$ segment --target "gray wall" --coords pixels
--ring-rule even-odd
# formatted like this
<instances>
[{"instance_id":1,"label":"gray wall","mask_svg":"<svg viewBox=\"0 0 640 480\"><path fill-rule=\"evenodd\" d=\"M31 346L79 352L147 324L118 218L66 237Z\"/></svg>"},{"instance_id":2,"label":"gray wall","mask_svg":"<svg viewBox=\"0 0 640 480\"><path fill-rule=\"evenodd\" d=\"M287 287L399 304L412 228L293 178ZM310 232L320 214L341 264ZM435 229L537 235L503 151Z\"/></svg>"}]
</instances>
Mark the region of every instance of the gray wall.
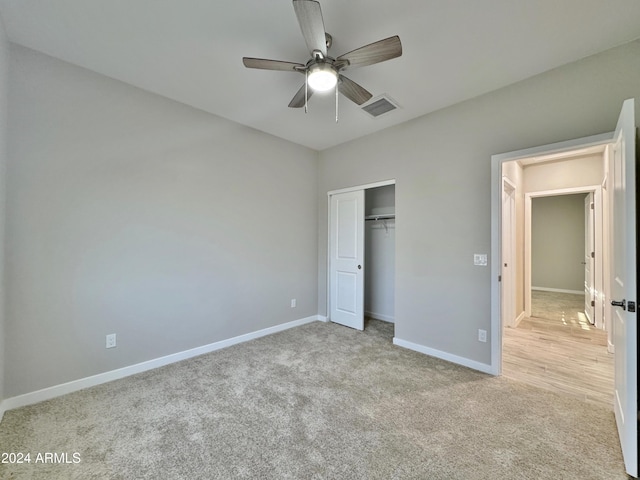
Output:
<instances>
[{"instance_id":1,"label":"gray wall","mask_svg":"<svg viewBox=\"0 0 640 480\"><path fill-rule=\"evenodd\" d=\"M11 45L7 227L7 292L5 396L9 397L141 362L317 314L317 156L316 152L205 113L21 47ZM117 333L118 348L105 350L105 334ZM290 299L297 298L297 308L290 308Z\"/></svg>"},{"instance_id":2,"label":"gray wall","mask_svg":"<svg viewBox=\"0 0 640 480\"><path fill-rule=\"evenodd\" d=\"M548 288L584 292L584 256L585 234L584 208L585 194L570 195L554 196L533 198L531 204L531 262L532 288Z\"/></svg>"},{"instance_id":3,"label":"gray wall","mask_svg":"<svg viewBox=\"0 0 640 480\"><path fill-rule=\"evenodd\" d=\"M327 224L326 191L395 178L397 207L395 335L400 339L486 364L490 363L490 343L477 342L478 329L490 330L490 269L473 265L473 253L489 253L491 244L490 223L490 187L491 155L610 131L614 129L624 98L640 97L640 40L553 70L499 90L352 142L321 152L319 170L319 310L326 313L326 254Z\"/></svg>"},{"instance_id":4,"label":"gray wall","mask_svg":"<svg viewBox=\"0 0 640 480\"><path fill-rule=\"evenodd\" d=\"M7 155L7 122L8 88L9 48L9 44L1 17L0 17L0 403L4 397L5 353L5 291L6 287L4 274L5 230L6 173Z\"/></svg>"}]
</instances>

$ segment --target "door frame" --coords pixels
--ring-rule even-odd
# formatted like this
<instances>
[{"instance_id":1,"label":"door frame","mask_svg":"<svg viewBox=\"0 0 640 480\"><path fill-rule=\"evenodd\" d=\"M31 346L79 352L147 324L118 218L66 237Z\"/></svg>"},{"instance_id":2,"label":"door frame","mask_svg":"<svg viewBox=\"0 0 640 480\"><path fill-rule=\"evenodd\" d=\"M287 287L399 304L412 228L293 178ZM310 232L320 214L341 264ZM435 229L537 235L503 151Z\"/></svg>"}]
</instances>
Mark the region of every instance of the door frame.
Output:
<instances>
[{"instance_id":1,"label":"door frame","mask_svg":"<svg viewBox=\"0 0 640 480\"><path fill-rule=\"evenodd\" d=\"M614 140L614 131L602 134L591 136L494 155L491 158L491 293L491 364L489 372L494 375L502 375L502 343L501 300L501 288L499 278L501 271L501 207L503 185L502 180L502 163L522 159L538 155L545 155L568 152L580 149L609 144Z\"/></svg>"},{"instance_id":2,"label":"door frame","mask_svg":"<svg viewBox=\"0 0 640 480\"><path fill-rule=\"evenodd\" d=\"M343 188L342 189L332 190L327 192L327 209L328 213L327 218L327 245L326 268L326 303L327 321L331 321L331 273L330 269L331 245L331 227L332 223L331 212L331 196L338 194L363 190L391 185L396 185L396 179L390 179L377 182ZM396 201L396 216L397 214L397 199ZM364 211L362 221L364 224ZM366 257L365 259L365 269L366 267Z\"/></svg>"},{"instance_id":3,"label":"door frame","mask_svg":"<svg viewBox=\"0 0 640 480\"><path fill-rule=\"evenodd\" d=\"M595 299L595 308L597 312L602 312L603 292L608 296L608 289L605 284L603 276L604 253L603 248L603 221L602 198L602 185L591 185L589 186L531 192L525 193L524 212L525 221L524 250L524 310L527 317L531 317L531 300L532 282L531 278L532 268L532 248L531 244L532 236L532 199L550 196L558 196L594 192L595 223L594 225L595 233L595 287L598 293ZM596 315L596 328L602 328L602 315Z\"/></svg>"}]
</instances>

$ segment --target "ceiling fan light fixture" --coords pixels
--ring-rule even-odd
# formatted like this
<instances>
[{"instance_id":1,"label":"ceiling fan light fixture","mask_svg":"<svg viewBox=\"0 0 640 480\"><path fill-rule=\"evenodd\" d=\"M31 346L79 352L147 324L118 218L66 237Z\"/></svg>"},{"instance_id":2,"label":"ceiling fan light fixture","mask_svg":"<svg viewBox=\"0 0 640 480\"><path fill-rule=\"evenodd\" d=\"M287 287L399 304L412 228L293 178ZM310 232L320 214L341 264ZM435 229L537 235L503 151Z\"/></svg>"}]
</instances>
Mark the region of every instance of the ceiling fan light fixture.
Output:
<instances>
[{"instance_id":1,"label":"ceiling fan light fixture","mask_svg":"<svg viewBox=\"0 0 640 480\"><path fill-rule=\"evenodd\" d=\"M343 70L376 64L402 56L402 43L397 35L363 46L335 58L328 55L332 42L332 37L325 30L321 8L318 0L293 0L293 6L302 34L311 57L306 64L250 57L243 57L244 67L259 69L279 71L297 72L305 75L305 82L295 94L288 106L292 108L305 107L306 113L308 98L317 92L326 92L335 89L336 105L336 112L340 93L359 106L372 99L372 94L360 85L342 74Z\"/></svg>"},{"instance_id":2,"label":"ceiling fan light fixture","mask_svg":"<svg viewBox=\"0 0 640 480\"><path fill-rule=\"evenodd\" d=\"M308 71L308 86L313 90L317 92L325 92L331 90L336 86L338 78L338 73L334 67L327 63L317 63L311 66Z\"/></svg>"}]
</instances>

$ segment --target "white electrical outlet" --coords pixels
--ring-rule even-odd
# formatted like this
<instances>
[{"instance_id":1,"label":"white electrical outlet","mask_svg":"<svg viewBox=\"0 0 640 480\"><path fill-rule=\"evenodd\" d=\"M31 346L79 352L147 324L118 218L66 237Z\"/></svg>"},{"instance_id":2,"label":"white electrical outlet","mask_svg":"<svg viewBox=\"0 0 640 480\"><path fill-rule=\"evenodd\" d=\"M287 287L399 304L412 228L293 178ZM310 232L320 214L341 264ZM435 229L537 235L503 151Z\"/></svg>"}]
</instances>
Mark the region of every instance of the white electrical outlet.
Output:
<instances>
[{"instance_id":1,"label":"white electrical outlet","mask_svg":"<svg viewBox=\"0 0 640 480\"><path fill-rule=\"evenodd\" d=\"M474 254L474 265L479 266L487 266L487 254Z\"/></svg>"},{"instance_id":2,"label":"white electrical outlet","mask_svg":"<svg viewBox=\"0 0 640 480\"><path fill-rule=\"evenodd\" d=\"M487 331L485 330L479 329L478 332L478 341L482 342L486 342L487 340Z\"/></svg>"},{"instance_id":3,"label":"white electrical outlet","mask_svg":"<svg viewBox=\"0 0 640 480\"><path fill-rule=\"evenodd\" d=\"M116 334L110 334L106 335L106 348L112 348L116 347Z\"/></svg>"},{"instance_id":4,"label":"white electrical outlet","mask_svg":"<svg viewBox=\"0 0 640 480\"><path fill-rule=\"evenodd\" d=\"M295 308L296 306L296 299L291 299L291 308Z\"/></svg>"}]
</instances>

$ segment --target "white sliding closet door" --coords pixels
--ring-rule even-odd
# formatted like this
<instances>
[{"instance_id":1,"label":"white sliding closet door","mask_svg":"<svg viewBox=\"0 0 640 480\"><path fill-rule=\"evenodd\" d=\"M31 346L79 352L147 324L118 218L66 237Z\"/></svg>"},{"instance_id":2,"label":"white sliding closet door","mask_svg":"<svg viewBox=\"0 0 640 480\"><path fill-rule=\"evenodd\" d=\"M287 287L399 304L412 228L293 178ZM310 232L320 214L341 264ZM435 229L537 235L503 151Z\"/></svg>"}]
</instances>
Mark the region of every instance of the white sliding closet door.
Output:
<instances>
[{"instance_id":1,"label":"white sliding closet door","mask_svg":"<svg viewBox=\"0 0 640 480\"><path fill-rule=\"evenodd\" d=\"M330 275L330 317L331 321L359 330L364 330L364 189L352 192L340 193L331 195L330 206L330 263L329 267Z\"/></svg>"}]
</instances>

